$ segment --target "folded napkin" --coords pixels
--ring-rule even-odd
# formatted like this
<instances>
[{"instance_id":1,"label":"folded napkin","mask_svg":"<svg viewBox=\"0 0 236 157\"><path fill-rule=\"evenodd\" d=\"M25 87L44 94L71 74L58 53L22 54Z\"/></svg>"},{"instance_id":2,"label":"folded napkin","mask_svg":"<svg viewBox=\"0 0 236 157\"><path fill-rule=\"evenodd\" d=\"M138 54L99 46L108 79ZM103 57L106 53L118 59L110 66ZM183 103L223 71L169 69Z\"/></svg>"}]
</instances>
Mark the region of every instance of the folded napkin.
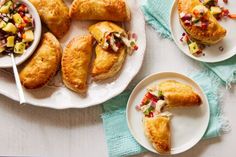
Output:
<instances>
[{"instance_id":1,"label":"folded napkin","mask_svg":"<svg viewBox=\"0 0 236 157\"><path fill-rule=\"evenodd\" d=\"M161 34L162 37L171 39L171 33L169 27L169 20L171 8L174 1L175 0L144 0L141 8L144 14L146 22L152 26L157 32ZM236 56L232 57L232 58L222 62L210 64L204 63L202 63L212 71L228 85L232 83L236 83Z\"/></svg>"},{"instance_id":2,"label":"folded napkin","mask_svg":"<svg viewBox=\"0 0 236 157\"><path fill-rule=\"evenodd\" d=\"M137 154L147 151L143 147L138 144L132 136L129 131L126 120L126 107L127 101L132 90L127 90L118 96L108 101L103 104L104 114L103 112L102 116L107 143L108 147L109 156L113 157L128 156ZM202 72L189 76L192 78L201 86L208 99L209 104L210 108L210 119L209 123L208 128L203 138L210 138L219 136L223 133L229 131L228 121L223 118L221 112L220 104L219 103L221 98L218 94L219 87L223 84L223 81L218 78L214 73L210 73L207 71Z\"/></svg>"}]
</instances>

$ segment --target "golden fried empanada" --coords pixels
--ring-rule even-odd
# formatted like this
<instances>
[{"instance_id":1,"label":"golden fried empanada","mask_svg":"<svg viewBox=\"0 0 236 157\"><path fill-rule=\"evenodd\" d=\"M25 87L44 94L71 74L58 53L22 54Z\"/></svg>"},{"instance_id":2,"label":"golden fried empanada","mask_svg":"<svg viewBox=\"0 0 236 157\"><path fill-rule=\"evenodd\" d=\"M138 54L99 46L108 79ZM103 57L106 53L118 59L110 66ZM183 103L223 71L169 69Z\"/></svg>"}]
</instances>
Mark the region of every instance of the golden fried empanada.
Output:
<instances>
[{"instance_id":1,"label":"golden fried empanada","mask_svg":"<svg viewBox=\"0 0 236 157\"><path fill-rule=\"evenodd\" d=\"M63 0L29 0L36 8L42 20L47 26L52 33L58 38L62 38L66 33L69 29L71 21L70 20L69 14L69 10L65 3L64 4Z\"/></svg>"},{"instance_id":2,"label":"golden fried empanada","mask_svg":"<svg viewBox=\"0 0 236 157\"><path fill-rule=\"evenodd\" d=\"M161 154L166 154L170 153L171 147L170 122L170 118L167 116L158 116L154 118L152 118L144 117L143 122L144 122L144 126L145 134L149 140L152 144L156 151L160 153Z\"/></svg>"},{"instance_id":3,"label":"golden fried empanada","mask_svg":"<svg viewBox=\"0 0 236 157\"><path fill-rule=\"evenodd\" d=\"M25 88L32 89L38 88L44 86L56 73L60 65L61 59L62 49L59 42L53 34L49 33L45 33L42 38L42 40L35 53L27 63L20 73L20 79L22 84Z\"/></svg>"},{"instance_id":4,"label":"golden fried empanada","mask_svg":"<svg viewBox=\"0 0 236 157\"><path fill-rule=\"evenodd\" d=\"M130 19L130 11L125 1L126 0L74 0L70 9L70 16L78 20L100 20L119 21L129 21Z\"/></svg>"},{"instance_id":5,"label":"golden fried empanada","mask_svg":"<svg viewBox=\"0 0 236 157\"><path fill-rule=\"evenodd\" d=\"M62 76L64 84L70 89L74 91L79 93L83 93L87 91L87 80L89 72L89 67L91 59L92 51L92 38L91 34L86 36L78 37L73 38L66 47L63 54L62 59Z\"/></svg>"},{"instance_id":6,"label":"golden fried empanada","mask_svg":"<svg viewBox=\"0 0 236 157\"><path fill-rule=\"evenodd\" d=\"M126 57L126 52L125 48L122 47L118 52L115 52L111 50L105 50L100 47L102 46L97 45L95 49L96 57L93 64L92 69L92 77L96 80L103 80L112 77L118 73L122 66Z\"/></svg>"},{"instance_id":7,"label":"golden fried empanada","mask_svg":"<svg viewBox=\"0 0 236 157\"><path fill-rule=\"evenodd\" d=\"M166 105L167 108L178 107L198 106L201 104L201 100L200 96L193 91L192 87L189 86L179 82L173 80L169 80L159 83L157 89L163 94Z\"/></svg>"},{"instance_id":8,"label":"golden fried empanada","mask_svg":"<svg viewBox=\"0 0 236 157\"><path fill-rule=\"evenodd\" d=\"M210 12L208 8L207 8L198 0L178 0L178 9L180 20L181 25L190 36L193 39L204 44L208 44L208 45L217 43L218 42L224 38L226 34L226 30L221 26L215 18ZM196 10L202 13L198 13L200 14L205 14L201 16L203 20L197 21L199 20L196 16ZM186 16L183 14L188 14L196 19L187 20L187 23L183 21L186 20ZM200 27L204 25L202 24L206 25L204 27ZM195 23L200 23L198 24L193 24ZM202 23L200 22L205 21ZM192 24L189 23L191 22Z\"/></svg>"}]
</instances>

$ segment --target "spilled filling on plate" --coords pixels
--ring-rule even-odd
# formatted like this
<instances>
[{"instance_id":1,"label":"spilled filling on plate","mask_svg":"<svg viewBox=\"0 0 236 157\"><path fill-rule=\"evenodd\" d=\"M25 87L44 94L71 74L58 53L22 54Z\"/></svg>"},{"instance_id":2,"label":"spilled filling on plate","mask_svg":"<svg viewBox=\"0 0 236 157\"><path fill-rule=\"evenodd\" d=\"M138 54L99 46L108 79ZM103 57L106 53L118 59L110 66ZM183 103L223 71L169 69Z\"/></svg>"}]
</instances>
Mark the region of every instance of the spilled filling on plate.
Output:
<instances>
[{"instance_id":1,"label":"spilled filling on plate","mask_svg":"<svg viewBox=\"0 0 236 157\"><path fill-rule=\"evenodd\" d=\"M164 108L166 104L163 93L159 90L156 90L149 88L148 87L147 92L142 100L141 104L137 105L136 108L138 111L142 111L142 112L145 116L146 117L166 116L171 116L171 113L166 111L164 112L163 113L163 108Z\"/></svg>"}]
</instances>

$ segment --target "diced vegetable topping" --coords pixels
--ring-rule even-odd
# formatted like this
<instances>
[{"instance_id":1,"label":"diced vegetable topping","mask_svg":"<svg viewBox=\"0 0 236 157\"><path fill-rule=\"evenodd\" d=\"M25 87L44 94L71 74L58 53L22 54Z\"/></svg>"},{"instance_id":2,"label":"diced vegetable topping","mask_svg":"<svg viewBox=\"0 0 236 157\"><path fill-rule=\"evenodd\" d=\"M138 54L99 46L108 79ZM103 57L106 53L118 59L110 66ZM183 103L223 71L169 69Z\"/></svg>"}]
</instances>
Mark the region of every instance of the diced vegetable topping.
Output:
<instances>
[{"instance_id":1,"label":"diced vegetable topping","mask_svg":"<svg viewBox=\"0 0 236 157\"><path fill-rule=\"evenodd\" d=\"M193 9L193 13L195 17L200 18L204 16L208 10L205 6L199 5L195 6Z\"/></svg>"},{"instance_id":2,"label":"diced vegetable topping","mask_svg":"<svg viewBox=\"0 0 236 157\"><path fill-rule=\"evenodd\" d=\"M17 0L1 0L0 3L0 53L5 53L14 52L18 54L23 54L28 47L30 46L34 39L34 21L26 5L25 5L21 2Z\"/></svg>"},{"instance_id":3,"label":"diced vegetable topping","mask_svg":"<svg viewBox=\"0 0 236 157\"><path fill-rule=\"evenodd\" d=\"M102 47L105 49L111 48L113 51L117 52L122 46L126 46L128 50L128 53L131 54L138 49L138 46L136 44L137 36L136 34L128 35L116 32L108 32L110 33L105 33L105 41L103 43Z\"/></svg>"},{"instance_id":4,"label":"diced vegetable topping","mask_svg":"<svg viewBox=\"0 0 236 157\"><path fill-rule=\"evenodd\" d=\"M197 42L192 41L189 36L185 33L183 33L181 38L180 41L187 44L191 54L194 55L198 55L202 54L202 50L199 46Z\"/></svg>"},{"instance_id":5,"label":"diced vegetable topping","mask_svg":"<svg viewBox=\"0 0 236 157\"><path fill-rule=\"evenodd\" d=\"M145 116L148 117L152 117L157 116L162 113L162 111L166 103L164 99L163 93L161 91L154 89L147 89L147 92L142 100L141 104L136 106L136 108L138 111L142 111Z\"/></svg>"},{"instance_id":6,"label":"diced vegetable topping","mask_svg":"<svg viewBox=\"0 0 236 157\"><path fill-rule=\"evenodd\" d=\"M26 32L22 35L23 41L24 42L32 42L34 39L34 35L32 31L33 30L29 30L25 31Z\"/></svg>"},{"instance_id":7,"label":"diced vegetable topping","mask_svg":"<svg viewBox=\"0 0 236 157\"><path fill-rule=\"evenodd\" d=\"M15 25L11 23L7 23L7 25L1 29L4 31L10 33L16 34L17 29Z\"/></svg>"},{"instance_id":8,"label":"diced vegetable topping","mask_svg":"<svg viewBox=\"0 0 236 157\"><path fill-rule=\"evenodd\" d=\"M16 43L14 47L14 52L17 54L23 54L25 50L26 45L25 44L24 42L19 42L21 43Z\"/></svg>"},{"instance_id":9,"label":"diced vegetable topping","mask_svg":"<svg viewBox=\"0 0 236 157\"><path fill-rule=\"evenodd\" d=\"M8 37L7 38L7 47L14 47L14 41L15 37L14 36L10 36Z\"/></svg>"},{"instance_id":10,"label":"diced vegetable topping","mask_svg":"<svg viewBox=\"0 0 236 157\"><path fill-rule=\"evenodd\" d=\"M236 14L229 14L228 16L233 19L236 19Z\"/></svg>"},{"instance_id":11,"label":"diced vegetable topping","mask_svg":"<svg viewBox=\"0 0 236 157\"><path fill-rule=\"evenodd\" d=\"M198 54L200 50L197 43L195 42L193 42L187 46L189 46L189 49L192 54Z\"/></svg>"},{"instance_id":12,"label":"diced vegetable topping","mask_svg":"<svg viewBox=\"0 0 236 157\"><path fill-rule=\"evenodd\" d=\"M4 5L2 5L0 9L0 13L3 13L8 14L9 13L11 8L12 8L13 4L13 2L11 1L6 2Z\"/></svg>"},{"instance_id":13,"label":"diced vegetable topping","mask_svg":"<svg viewBox=\"0 0 236 157\"><path fill-rule=\"evenodd\" d=\"M20 24L24 22L22 18L19 13L17 13L12 16L14 21L16 24Z\"/></svg>"}]
</instances>

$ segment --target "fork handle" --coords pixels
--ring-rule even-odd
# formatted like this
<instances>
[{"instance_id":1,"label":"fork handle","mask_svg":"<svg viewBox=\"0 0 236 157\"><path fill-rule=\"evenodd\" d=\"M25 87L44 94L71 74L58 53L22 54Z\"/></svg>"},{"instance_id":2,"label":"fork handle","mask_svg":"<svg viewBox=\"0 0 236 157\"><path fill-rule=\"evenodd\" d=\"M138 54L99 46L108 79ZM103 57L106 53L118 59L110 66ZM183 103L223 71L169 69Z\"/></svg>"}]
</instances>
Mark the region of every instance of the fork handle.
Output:
<instances>
[{"instance_id":1,"label":"fork handle","mask_svg":"<svg viewBox=\"0 0 236 157\"><path fill-rule=\"evenodd\" d=\"M20 99L20 104L22 104L26 103L23 90L20 80L19 75L15 61L14 55L12 52L11 55L12 63L14 75L17 88L19 97Z\"/></svg>"}]
</instances>

